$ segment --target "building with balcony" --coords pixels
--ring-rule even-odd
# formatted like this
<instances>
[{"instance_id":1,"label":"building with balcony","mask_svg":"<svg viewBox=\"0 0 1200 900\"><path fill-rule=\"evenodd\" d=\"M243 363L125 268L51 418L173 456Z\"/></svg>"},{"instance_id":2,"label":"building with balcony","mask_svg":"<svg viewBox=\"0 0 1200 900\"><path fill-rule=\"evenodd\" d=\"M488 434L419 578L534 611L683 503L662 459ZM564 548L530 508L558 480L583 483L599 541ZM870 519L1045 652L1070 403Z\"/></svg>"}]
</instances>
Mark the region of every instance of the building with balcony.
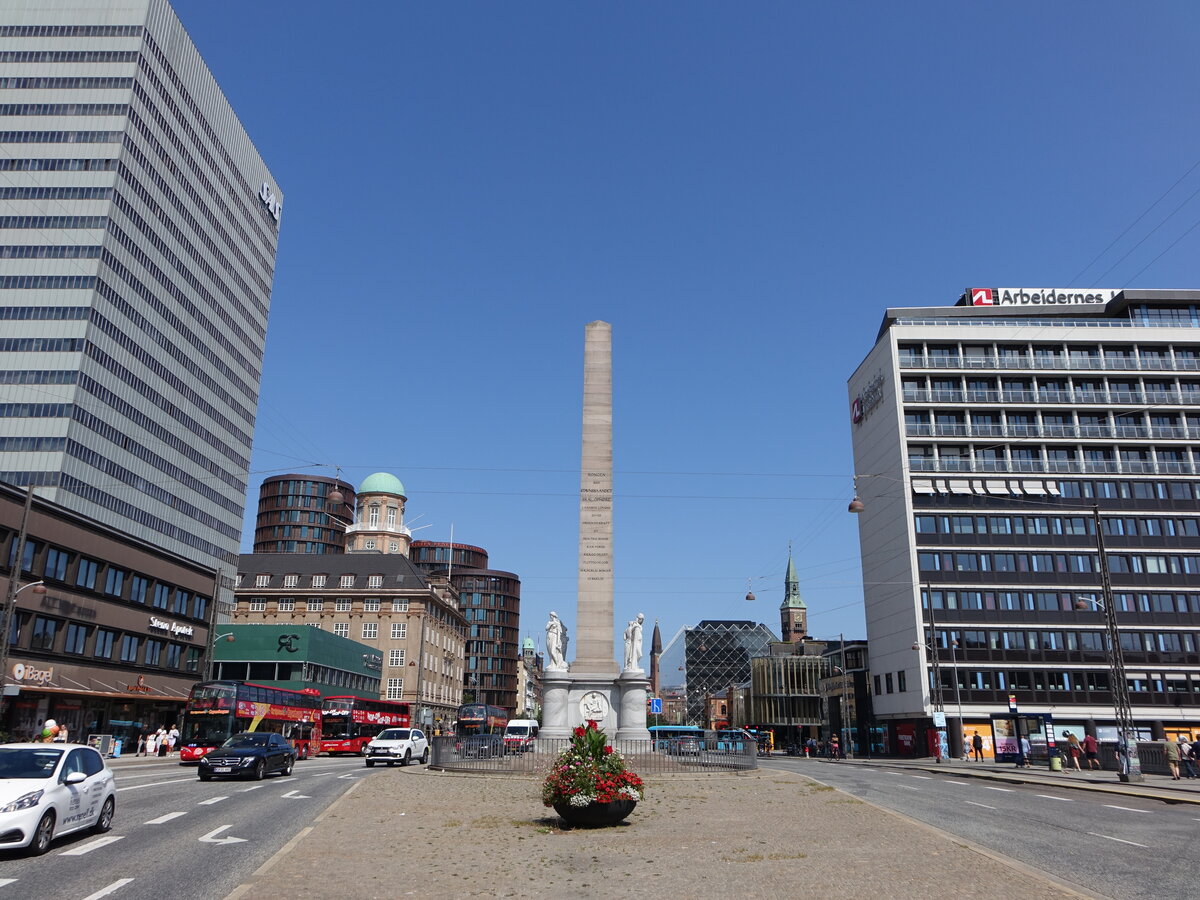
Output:
<instances>
[{"instance_id":1,"label":"building with balcony","mask_svg":"<svg viewBox=\"0 0 1200 900\"><path fill-rule=\"evenodd\" d=\"M346 531L356 507L356 493L352 485L340 479L308 475L288 474L266 478L260 486L253 547L253 553L299 553L328 554L345 552L347 540ZM331 494L336 498L340 494L340 500L330 500Z\"/></svg>"},{"instance_id":2,"label":"building with balcony","mask_svg":"<svg viewBox=\"0 0 1200 900\"><path fill-rule=\"evenodd\" d=\"M872 701L878 724L887 726L890 750L926 752L933 705L930 652L937 652L952 744L962 729L987 734L993 714L1005 714L1012 696L1023 713L1051 715L1055 727L1115 740L1114 700L1105 650L1101 546L1107 561L1134 719L1145 737L1192 731L1190 709L1200 697L1200 310L1200 291L973 289L954 305L887 310L875 344L849 380L850 413L865 597Z\"/></svg>"}]
</instances>

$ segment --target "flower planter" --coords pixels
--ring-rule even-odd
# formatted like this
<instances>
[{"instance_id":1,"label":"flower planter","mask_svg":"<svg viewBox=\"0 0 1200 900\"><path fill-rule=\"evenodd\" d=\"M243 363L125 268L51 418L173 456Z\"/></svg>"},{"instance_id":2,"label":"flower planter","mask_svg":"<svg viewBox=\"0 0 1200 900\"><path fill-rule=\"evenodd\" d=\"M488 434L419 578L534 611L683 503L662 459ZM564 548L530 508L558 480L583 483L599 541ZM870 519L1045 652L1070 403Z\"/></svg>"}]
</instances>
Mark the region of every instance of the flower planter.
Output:
<instances>
[{"instance_id":1,"label":"flower planter","mask_svg":"<svg viewBox=\"0 0 1200 900\"><path fill-rule=\"evenodd\" d=\"M554 803L553 807L558 815L569 824L576 826L593 827L603 827L615 825L625 819L635 808L637 801L630 799L620 799L607 803L592 802L585 806L574 806L567 802Z\"/></svg>"}]
</instances>

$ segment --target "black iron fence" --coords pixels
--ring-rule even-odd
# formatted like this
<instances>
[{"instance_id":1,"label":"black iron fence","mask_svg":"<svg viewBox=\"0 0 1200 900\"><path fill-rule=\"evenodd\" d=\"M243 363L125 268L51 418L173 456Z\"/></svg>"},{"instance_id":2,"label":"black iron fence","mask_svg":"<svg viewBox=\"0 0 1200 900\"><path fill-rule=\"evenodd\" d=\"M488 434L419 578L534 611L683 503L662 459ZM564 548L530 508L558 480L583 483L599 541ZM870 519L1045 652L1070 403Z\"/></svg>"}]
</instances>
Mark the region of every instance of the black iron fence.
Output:
<instances>
[{"instance_id":1,"label":"black iron fence","mask_svg":"<svg viewBox=\"0 0 1200 900\"><path fill-rule=\"evenodd\" d=\"M490 774L545 774L559 754L570 745L570 739L537 738L522 751L506 750L502 741L491 736L473 736L465 738L433 737L430 767L450 771ZM739 771L757 768L757 749L752 741L725 742L711 748L679 746L644 740L640 741L611 741L612 747L625 758L628 767L644 777L648 775L723 770Z\"/></svg>"}]
</instances>

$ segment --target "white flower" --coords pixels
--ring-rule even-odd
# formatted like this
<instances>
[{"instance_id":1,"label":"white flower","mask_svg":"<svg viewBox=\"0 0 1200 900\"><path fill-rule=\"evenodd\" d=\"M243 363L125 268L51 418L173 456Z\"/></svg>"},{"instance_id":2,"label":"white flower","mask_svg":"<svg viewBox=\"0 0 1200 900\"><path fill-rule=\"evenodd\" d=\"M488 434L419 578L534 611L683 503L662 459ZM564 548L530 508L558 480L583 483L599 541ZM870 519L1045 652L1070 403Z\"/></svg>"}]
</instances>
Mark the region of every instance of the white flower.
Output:
<instances>
[{"instance_id":1,"label":"white flower","mask_svg":"<svg viewBox=\"0 0 1200 900\"><path fill-rule=\"evenodd\" d=\"M630 786L624 786L617 792L633 800L638 800L639 796L637 790Z\"/></svg>"},{"instance_id":2,"label":"white flower","mask_svg":"<svg viewBox=\"0 0 1200 900\"><path fill-rule=\"evenodd\" d=\"M583 794L574 794L569 799L570 805L578 807L586 807L592 802L594 798Z\"/></svg>"}]
</instances>

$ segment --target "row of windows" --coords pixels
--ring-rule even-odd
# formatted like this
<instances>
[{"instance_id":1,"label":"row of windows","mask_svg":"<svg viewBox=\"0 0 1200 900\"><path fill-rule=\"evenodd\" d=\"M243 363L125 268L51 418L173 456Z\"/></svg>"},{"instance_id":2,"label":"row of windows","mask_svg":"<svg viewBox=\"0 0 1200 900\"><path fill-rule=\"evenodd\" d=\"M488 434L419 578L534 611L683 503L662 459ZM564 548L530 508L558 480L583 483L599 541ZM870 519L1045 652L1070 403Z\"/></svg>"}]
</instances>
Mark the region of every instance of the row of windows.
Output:
<instances>
[{"instance_id":1,"label":"row of windows","mask_svg":"<svg viewBox=\"0 0 1200 900\"><path fill-rule=\"evenodd\" d=\"M27 539L24 547L21 569L43 579L72 585L77 588L102 593L106 596L126 600L132 603L150 606L183 616L205 620L209 599L166 582L98 561L39 540ZM14 564L17 551L17 540L14 535L9 542L7 563L10 571Z\"/></svg>"},{"instance_id":2,"label":"row of windows","mask_svg":"<svg viewBox=\"0 0 1200 900\"><path fill-rule=\"evenodd\" d=\"M66 438L62 437L0 437L0 452L59 452L65 449Z\"/></svg>"},{"instance_id":3,"label":"row of windows","mask_svg":"<svg viewBox=\"0 0 1200 900\"><path fill-rule=\"evenodd\" d=\"M966 690L1018 690L1104 692L1110 689L1109 673L1100 671L1070 671L1018 670L1006 671L961 669L956 672L942 672L943 688L950 686L952 678L956 675L960 687ZM1133 693L1200 693L1200 679L1180 673L1139 673L1127 676L1128 690Z\"/></svg>"},{"instance_id":4,"label":"row of windows","mask_svg":"<svg viewBox=\"0 0 1200 900\"><path fill-rule=\"evenodd\" d=\"M244 482L227 472L214 461L200 453L196 447L173 430L167 428L88 376L80 373L79 382L82 389L93 395L167 446L196 463L204 469L244 494L246 489ZM118 429L81 409L76 408L75 419L100 434L117 437L127 432ZM206 438L207 431L197 428L184 433L191 437ZM151 452L138 444L131 444L131 451L138 455ZM228 454L237 463L237 454ZM116 443L122 444L129 442L127 438Z\"/></svg>"},{"instance_id":5,"label":"row of windows","mask_svg":"<svg viewBox=\"0 0 1200 900\"><path fill-rule=\"evenodd\" d=\"M22 103L20 104L0 104L0 116L124 116L128 109L128 104L120 103L74 103L44 104Z\"/></svg>"},{"instance_id":6,"label":"row of windows","mask_svg":"<svg viewBox=\"0 0 1200 900\"><path fill-rule=\"evenodd\" d=\"M980 572L1089 573L1100 572L1096 554L1032 553L980 553L920 552L918 556L918 565L923 572ZM1151 554L1129 554L1106 552L1109 570L1114 574L1149 574L1156 575L1175 574L1200 575L1200 556Z\"/></svg>"},{"instance_id":7,"label":"row of windows","mask_svg":"<svg viewBox=\"0 0 1200 900\"><path fill-rule=\"evenodd\" d=\"M222 283L208 262L208 257L200 253L175 220L180 218L220 265L226 274L237 283L243 292L240 296L252 303L260 314L256 317L239 303L239 311L249 321L265 320L267 307L261 298L269 296L271 288L252 267L238 245L219 245L188 209L182 206L182 201L162 176L152 168L152 163L143 156L133 153L147 169L146 176L168 200L168 207L164 208L127 165L121 162L117 167L121 177L146 208L153 212L158 223L158 228L142 228L143 234L157 245L159 229L165 230L187 251L189 258L193 260L218 284ZM114 197L114 204L134 221L143 221L136 214L131 203L118 191ZM244 271L256 283L253 288L242 275ZM230 255L236 258L237 265L229 259Z\"/></svg>"},{"instance_id":8,"label":"row of windows","mask_svg":"<svg viewBox=\"0 0 1200 900\"><path fill-rule=\"evenodd\" d=\"M998 446L992 442L986 445L910 444L906 446L910 466L918 471L929 470L934 459L941 464L938 469L950 471L1089 472L1100 474L1115 472L1126 474L1191 474L1193 459L1200 461L1200 448L1173 446L1123 446L1115 448L1103 447L1026 444L1019 446Z\"/></svg>"},{"instance_id":9,"label":"row of windows","mask_svg":"<svg viewBox=\"0 0 1200 900\"><path fill-rule=\"evenodd\" d=\"M56 144L93 143L118 143L123 137L123 132L119 131L0 131L0 143L52 143Z\"/></svg>"},{"instance_id":10,"label":"row of windows","mask_svg":"<svg viewBox=\"0 0 1200 900\"><path fill-rule=\"evenodd\" d=\"M90 306L2 306L0 310L0 320L20 320L24 321L43 320L56 321L83 320L89 317Z\"/></svg>"},{"instance_id":11,"label":"row of windows","mask_svg":"<svg viewBox=\"0 0 1200 900\"><path fill-rule=\"evenodd\" d=\"M131 238L111 219L108 226L110 234L152 275L156 278L191 316L203 326L204 330L250 373L255 372L250 362L229 338L223 329L216 326L204 315L190 298L176 287L170 277L151 258L140 244L148 239L164 255L167 260L225 325L246 347L257 348L261 339L265 337L265 329L256 322L249 322L259 340L251 339L242 328L242 321L222 305L160 237L155 237L152 229L139 215L131 216L142 232L138 240ZM235 306L239 306L238 299L228 287L222 284L223 293ZM236 381L238 377L218 358L219 363L230 378Z\"/></svg>"},{"instance_id":12,"label":"row of windows","mask_svg":"<svg viewBox=\"0 0 1200 900\"><path fill-rule=\"evenodd\" d=\"M308 612L324 612L326 608L324 598L309 598L303 601L304 610ZM247 603L248 612L264 612L267 608L267 600L263 598L251 598ZM353 608L352 601L346 597L333 600L333 608L335 612L351 612ZM363 612L382 612L384 608L380 599L363 599ZM295 598L282 598L277 601L278 612L292 612L297 609ZM409 600L389 600L391 612L409 612ZM396 636L397 627L403 632L407 627L406 623L392 623L393 637L404 637L404 632Z\"/></svg>"},{"instance_id":13,"label":"row of windows","mask_svg":"<svg viewBox=\"0 0 1200 900\"><path fill-rule=\"evenodd\" d=\"M99 258L101 249L99 245L56 245L50 246L40 245L0 245L0 259L34 259ZM108 193L112 189L104 188L55 189L36 189L32 188L27 190L98 191ZM0 189L0 199L11 199L4 196L7 191L25 190L24 189Z\"/></svg>"},{"instance_id":14,"label":"row of windows","mask_svg":"<svg viewBox=\"0 0 1200 900\"><path fill-rule=\"evenodd\" d=\"M64 473L50 473L55 477L55 483L67 491L154 531L231 566L236 564L238 556L221 545L215 544L174 523L147 512L139 507L111 495L89 484ZM2 479L19 486L26 485L31 474L36 477L41 473L10 473Z\"/></svg>"},{"instance_id":15,"label":"row of windows","mask_svg":"<svg viewBox=\"0 0 1200 900\"><path fill-rule=\"evenodd\" d=\"M897 351L901 365L960 368L1081 368L1085 369L1118 368L1168 369L1200 359L1194 347L1176 347L1166 344L1119 345L1109 344L1064 345L1058 344L935 344L898 344Z\"/></svg>"},{"instance_id":16,"label":"row of windows","mask_svg":"<svg viewBox=\"0 0 1200 900\"><path fill-rule=\"evenodd\" d=\"M931 515L917 514L914 518L915 531L919 534L1067 535L1090 536L1095 532L1094 520L1087 516L1020 516ZM1128 517L1103 516L1101 520L1104 535L1176 536L1200 537L1200 518Z\"/></svg>"},{"instance_id":17,"label":"row of windows","mask_svg":"<svg viewBox=\"0 0 1200 900\"><path fill-rule=\"evenodd\" d=\"M93 37L106 36L110 37L131 36L141 36L143 29L141 25L0 25L0 37L71 37L86 36Z\"/></svg>"},{"instance_id":18,"label":"row of windows","mask_svg":"<svg viewBox=\"0 0 1200 900\"><path fill-rule=\"evenodd\" d=\"M189 438L202 440L234 463L247 466L243 455L159 393L151 390L138 379L132 379L144 388L140 393L182 425ZM82 387L129 419L153 434L156 438L174 447L181 442L174 429L166 428L102 385L85 375L81 374L80 383ZM93 344L87 343L84 349L90 357L115 374L130 374ZM102 281L98 288L102 295L109 289ZM205 460L202 464L211 470L216 463ZM188 456L194 458L191 451Z\"/></svg>"},{"instance_id":19,"label":"row of windows","mask_svg":"<svg viewBox=\"0 0 1200 900\"><path fill-rule=\"evenodd\" d=\"M56 90L79 89L115 89L130 90L133 85L133 78L127 77L0 77L0 89L49 89Z\"/></svg>"},{"instance_id":20,"label":"row of windows","mask_svg":"<svg viewBox=\"0 0 1200 900\"><path fill-rule=\"evenodd\" d=\"M0 276L0 289L70 289L93 290L97 280L95 276L71 275L18 275L14 276Z\"/></svg>"},{"instance_id":21,"label":"row of windows","mask_svg":"<svg viewBox=\"0 0 1200 900\"><path fill-rule=\"evenodd\" d=\"M15 646L19 640L24 626L29 630L28 649L91 657L95 659L117 659L124 663L195 672L199 669L201 651L195 647L188 647L172 642L41 616L35 616L31 624L26 625L27 618L24 614L14 617L10 638Z\"/></svg>"},{"instance_id":22,"label":"row of windows","mask_svg":"<svg viewBox=\"0 0 1200 900\"><path fill-rule=\"evenodd\" d=\"M32 51L0 51L0 63L36 63L40 62L51 63L74 62L133 62L138 56L137 51L98 51L76 50L36 50Z\"/></svg>"},{"instance_id":23,"label":"row of windows","mask_svg":"<svg viewBox=\"0 0 1200 900\"><path fill-rule=\"evenodd\" d=\"M188 119L179 108L174 99L177 95L184 103L209 140L209 144L225 163L225 168L240 185L240 189L230 186L232 195L247 196L251 186L241 174L242 168L237 165L196 101L163 52L151 36L147 35L145 45L160 66L175 90L174 94L164 88L145 56L139 58L138 67L159 92L163 102L174 114L176 118L192 137L203 156L213 166L214 170L220 172L204 145L192 129ZM258 228L268 246L273 244L273 222L268 224L267 213L260 209ZM140 89L140 85L135 84L135 91Z\"/></svg>"},{"instance_id":24,"label":"row of windows","mask_svg":"<svg viewBox=\"0 0 1200 900\"><path fill-rule=\"evenodd\" d=\"M199 164L172 124L167 121L141 84L135 84L134 94L144 104L141 108L155 121L176 151L175 155L170 154L134 107L129 112L128 121L159 154L172 170L180 182L189 187L192 181L199 182L201 189L222 212L239 236L258 257L261 264L270 270L269 256L272 252L273 236L264 229L256 229L258 235L250 235L244 226L244 218L225 201L226 197L249 197L256 196L242 178L239 187L234 186L185 118L176 111L177 120L193 139L194 144L211 168L207 170ZM142 69L158 87L166 106L174 106L169 92L162 88L149 68L143 64ZM182 159L192 174L190 178L175 169L177 159ZM210 172L222 183L219 188L209 177Z\"/></svg>"},{"instance_id":25,"label":"row of windows","mask_svg":"<svg viewBox=\"0 0 1200 900\"><path fill-rule=\"evenodd\" d=\"M70 418L73 408L72 404L58 404L43 403L39 404L0 404L0 418ZM0 350L5 349L4 345L9 342L0 338Z\"/></svg>"},{"instance_id":26,"label":"row of windows","mask_svg":"<svg viewBox=\"0 0 1200 900\"><path fill-rule=\"evenodd\" d=\"M214 677L221 680L254 681L288 680L313 682L347 689L364 695L378 696L380 687L379 678L312 663L240 662L215 662L214 667Z\"/></svg>"},{"instance_id":27,"label":"row of windows","mask_svg":"<svg viewBox=\"0 0 1200 900\"><path fill-rule=\"evenodd\" d=\"M252 442L249 434L235 425L230 419L222 414L157 354L131 338L100 314L92 315L92 323L172 388L190 401L247 446ZM146 333L191 375L215 393L230 396L217 386L211 376L204 374L196 362L188 358L142 315L102 279L97 281L97 291L112 303L136 325L141 325ZM95 359L157 406L166 410L178 410L177 420L188 426L190 417L126 368L105 353L95 344L89 343L87 348L89 356ZM194 431L208 431L197 423Z\"/></svg>"},{"instance_id":28,"label":"row of windows","mask_svg":"<svg viewBox=\"0 0 1200 900\"><path fill-rule=\"evenodd\" d=\"M1098 601L1098 596L1091 590L1066 592L1052 591L1005 590L925 590L921 591L923 608L928 608L931 593L934 609L1031 611L1040 610L1075 611L1075 600ZM1200 594L1188 593L1116 591L1112 595L1115 609L1120 612L1200 613ZM1093 607L1085 602L1086 609L1081 612L1091 612Z\"/></svg>"},{"instance_id":29,"label":"row of windows","mask_svg":"<svg viewBox=\"0 0 1200 900\"><path fill-rule=\"evenodd\" d=\"M9 229L32 229L37 230L57 228L62 229L77 229L104 228L107 220L106 216L0 216L0 228Z\"/></svg>"},{"instance_id":30,"label":"row of windows","mask_svg":"<svg viewBox=\"0 0 1200 900\"><path fill-rule=\"evenodd\" d=\"M0 171L114 171L118 169L119 161L115 158L85 159L40 158L36 159L9 159L0 159Z\"/></svg>"},{"instance_id":31,"label":"row of windows","mask_svg":"<svg viewBox=\"0 0 1200 900\"><path fill-rule=\"evenodd\" d=\"M327 574L314 574L305 578L313 589L325 589L328 578ZM258 588L266 588L270 587L273 575L265 573L260 573L253 576L254 586ZM338 586L342 588L354 588L359 576L352 574L341 574L338 580ZM301 576L294 574L284 574L283 579L283 588L288 589L301 586ZM384 576L380 574L367 575L367 588L381 588L384 584ZM250 576L244 573L239 573L239 584L247 583ZM402 576L396 576L398 582Z\"/></svg>"},{"instance_id":32,"label":"row of windows","mask_svg":"<svg viewBox=\"0 0 1200 900\"><path fill-rule=\"evenodd\" d=\"M1078 651L1103 652L1106 644L1105 633L1097 629L1082 631L1032 630L938 630L936 645L944 649L971 650L1053 651ZM1198 645L1196 633L1179 631L1161 632L1127 630L1120 633L1120 642L1123 650L1132 653L1194 653Z\"/></svg>"},{"instance_id":33,"label":"row of windows","mask_svg":"<svg viewBox=\"0 0 1200 900\"><path fill-rule=\"evenodd\" d=\"M363 544L363 549L368 550L372 550L376 549L376 539L364 539ZM398 552L399 548L399 543L395 541L389 541L389 552L394 553Z\"/></svg>"}]
</instances>

